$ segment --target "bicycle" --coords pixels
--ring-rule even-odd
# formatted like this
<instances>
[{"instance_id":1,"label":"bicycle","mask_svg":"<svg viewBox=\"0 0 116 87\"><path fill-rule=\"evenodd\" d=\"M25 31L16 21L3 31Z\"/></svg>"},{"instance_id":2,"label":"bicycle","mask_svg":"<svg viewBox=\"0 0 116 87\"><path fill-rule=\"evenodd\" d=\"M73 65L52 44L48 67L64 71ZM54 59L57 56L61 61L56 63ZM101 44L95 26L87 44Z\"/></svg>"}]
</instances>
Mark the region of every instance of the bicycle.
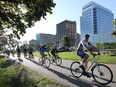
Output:
<instances>
[{"instance_id":1,"label":"bicycle","mask_svg":"<svg viewBox=\"0 0 116 87\"><path fill-rule=\"evenodd\" d=\"M53 62L57 64L59 67L62 63L62 59L58 56L57 52L54 58L53 56L50 60L51 60L51 64L53 64Z\"/></svg>"},{"instance_id":2,"label":"bicycle","mask_svg":"<svg viewBox=\"0 0 116 87\"><path fill-rule=\"evenodd\" d=\"M96 57L97 55L98 57L97 53L95 56L94 54L92 60L93 60L91 64L87 69L86 72L88 72L91 68L91 73L94 80L98 83L104 85L111 83L113 79L113 73L111 69L107 66L103 64L98 63ZM76 61L72 63L70 67L70 70L73 76L77 78L81 77L83 75L83 71L80 67L80 62L78 61Z\"/></svg>"},{"instance_id":3,"label":"bicycle","mask_svg":"<svg viewBox=\"0 0 116 87\"><path fill-rule=\"evenodd\" d=\"M34 56L32 52L28 52L28 59L35 61L34 60Z\"/></svg>"},{"instance_id":4,"label":"bicycle","mask_svg":"<svg viewBox=\"0 0 116 87\"><path fill-rule=\"evenodd\" d=\"M21 57L20 52L17 52L17 58L20 58Z\"/></svg>"},{"instance_id":5,"label":"bicycle","mask_svg":"<svg viewBox=\"0 0 116 87\"><path fill-rule=\"evenodd\" d=\"M42 61L42 57L40 57L38 61L39 61L40 64L44 65L44 63L46 67L49 68L50 66L50 59L46 57L48 56L46 54L45 57Z\"/></svg>"},{"instance_id":6,"label":"bicycle","mask_svg":"<svg viewBox=\"0 0 116 87\"><path fill-rule=\"evenodd\" d=\"M25 51L24 55L24 58L27 58L27 53Z\"/></svg>"}]
</instances>

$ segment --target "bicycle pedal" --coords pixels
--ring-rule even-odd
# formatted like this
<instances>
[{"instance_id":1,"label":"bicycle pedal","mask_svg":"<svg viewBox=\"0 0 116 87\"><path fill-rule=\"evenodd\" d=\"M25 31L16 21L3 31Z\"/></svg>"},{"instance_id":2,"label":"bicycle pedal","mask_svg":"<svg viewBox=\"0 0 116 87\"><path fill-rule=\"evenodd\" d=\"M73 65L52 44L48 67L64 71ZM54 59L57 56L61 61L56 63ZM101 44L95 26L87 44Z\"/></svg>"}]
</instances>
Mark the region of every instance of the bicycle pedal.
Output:
<instances>
[{"instance_id":1,"label":"bicycle pedal","mask_svg":"<svg viewBox=\"0 0 116 87\"><path fill-rule=\"evenodd\" d=\"M89 78L91 78L91 76L86 72L81 73L84 75L82 76L85 76Z\"/></svg>"},{"instance_id":2,"label":"bicycle pedal","mask_svg":"<svg viewBox=\"0 0 116 87\"><path fill-rule=\"evenodd\" d=\"M83 65L78 66L84 71L85 71L85 69Z\"/></svg>"}]
</instances>

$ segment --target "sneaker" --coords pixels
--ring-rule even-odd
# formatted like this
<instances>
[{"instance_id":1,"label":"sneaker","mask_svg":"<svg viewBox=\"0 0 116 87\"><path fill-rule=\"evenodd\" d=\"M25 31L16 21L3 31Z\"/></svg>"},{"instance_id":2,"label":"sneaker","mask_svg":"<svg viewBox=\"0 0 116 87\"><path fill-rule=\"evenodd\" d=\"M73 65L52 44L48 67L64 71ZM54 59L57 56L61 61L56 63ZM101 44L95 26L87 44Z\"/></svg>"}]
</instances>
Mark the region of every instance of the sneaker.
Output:
<instances>
[{"instance_id":1,"label":"sneaker","mask_svg":"<svg viewBox=\"0 0 116 87\"><path fill-rule=\"evenodd\" d=\"M78 66L84 71L85 71L85 69L83 65Z\"/></svg>"},{"instance_id":2,"label":"sneaker","mask_svg":"<svg viewBox=\"0 0 116 87\"><path fill-rule=\"evenodd\" d=\"M88 77L88 78L92 77L85 71L84 70L83 75Z\"/></svg>"}]
</instances>

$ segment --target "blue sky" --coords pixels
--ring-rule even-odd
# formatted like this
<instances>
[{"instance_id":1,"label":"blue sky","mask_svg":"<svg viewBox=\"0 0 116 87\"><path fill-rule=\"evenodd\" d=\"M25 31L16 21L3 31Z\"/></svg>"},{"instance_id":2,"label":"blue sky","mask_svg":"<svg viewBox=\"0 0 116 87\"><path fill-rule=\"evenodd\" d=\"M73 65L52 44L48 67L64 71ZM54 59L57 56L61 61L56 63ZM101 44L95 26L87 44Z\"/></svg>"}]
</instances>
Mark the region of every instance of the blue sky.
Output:
<instances>
[{"instance_id":1,"label":"blue sky","mask_svg":"<svg viewBox=\"0 0 116 87\"><path fill-rule=\"evenodd\" d=\"M92 0L54 0L54 1L56 4L55 8L53 8L53 14L50 15L50 14L47 15L46 20L42 19L40 20L42 21L37 22L34 27L33 27L29 29L27 29L27 33L22 37L21 36L21 41L23 41L28 40L26 41L33 39L35 39L36 34L39 33L43 33L56 34L56 24L57 24L67 19L67 20L76 21L77 27L77 33L80 33L80 17L82 14L82 6L83 6L91 1L92 1ZM113 14L114 12L114 18L116 18L116 0L94 0L93 1L95 2L112 11Z\"/></svg>"}]
</instances>

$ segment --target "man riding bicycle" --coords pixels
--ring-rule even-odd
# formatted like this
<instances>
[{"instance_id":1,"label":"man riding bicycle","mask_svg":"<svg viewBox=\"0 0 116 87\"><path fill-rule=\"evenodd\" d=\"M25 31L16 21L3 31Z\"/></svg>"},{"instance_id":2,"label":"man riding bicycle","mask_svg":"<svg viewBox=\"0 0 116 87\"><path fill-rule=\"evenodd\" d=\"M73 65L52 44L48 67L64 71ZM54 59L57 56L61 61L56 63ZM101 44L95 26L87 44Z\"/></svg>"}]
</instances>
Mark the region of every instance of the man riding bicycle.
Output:
<instances>
[{"instance_id":1,"label":"man riding bicycle","mask_svg":"<svg viewBox=\"0 0 116 87\"><path fill-rule=\"evenodd\" d=\"M16 50L17 52L17 57L20 57L21 51L19 47L19 45Z\"/></svg>"},{"instance_id":2,"label":"man riding bicycle","mask_svg":"<svg viewBox=\"0 0 116 87\"><path fill-rule=\"evenodd\" d=\"M99 54L99 50L93 45L89 42L89 37L91 37L87 34L86 33L84 40L81 40L76 51L77 55L81 57L82 59L81 63L80 64L80 68L82 68L83 72L84 70L83 75L87 75L85 76L90 77L90 76L85 70L87 69L88 65L88 63L89 55L84 52L83 49L87 50L87 51L91 53L89 54L96 55L92 52L91 48L92 49L98 52Z\"/></svg>"},{"instance_id":3,"label":"man riding bicycle","mask_svg":"<svg viewBox=\"0 0 116 87\"><path fill-rule=\"evenodd\" d=\"M57 57L56 53L58 53L58 51L56 47L54 46L51 51L52 56L55 58Z\"/></svg>"},{"instance_id":4,"label":"man riding bicycle","mask_svg":"<svg viewBox=\"0 0 116 87\"><path fill-rule=\"evenodd\" d=\"M23 50L24 54L25 59L27 56L27 51L28 51L26 47L25 46Z\"/></svg>"},{"instance_id":5,"label":"man riding bicycle","mask_svg":"<svg viewBox=\"0 0 116 87\"><path fill-rule=\"evenodd\" d=\"M34 57L33 52L34 51L31 45L28 49L29 57L30 59L30 57L33 58Z\"/></svg>"},{"instance_id":6,"label":"man riding bicycle","mask_svg":"<svg viewBox=\"0 0 116 87\"><path fill-rule=\"evenodd\" d=\"M47 49L46 45L44 45L39 48L40 54L42 58L42 65L44 60L44 59L46 55L45 52L48 52L48 47Z\"/></svg>"}]
</instances>

